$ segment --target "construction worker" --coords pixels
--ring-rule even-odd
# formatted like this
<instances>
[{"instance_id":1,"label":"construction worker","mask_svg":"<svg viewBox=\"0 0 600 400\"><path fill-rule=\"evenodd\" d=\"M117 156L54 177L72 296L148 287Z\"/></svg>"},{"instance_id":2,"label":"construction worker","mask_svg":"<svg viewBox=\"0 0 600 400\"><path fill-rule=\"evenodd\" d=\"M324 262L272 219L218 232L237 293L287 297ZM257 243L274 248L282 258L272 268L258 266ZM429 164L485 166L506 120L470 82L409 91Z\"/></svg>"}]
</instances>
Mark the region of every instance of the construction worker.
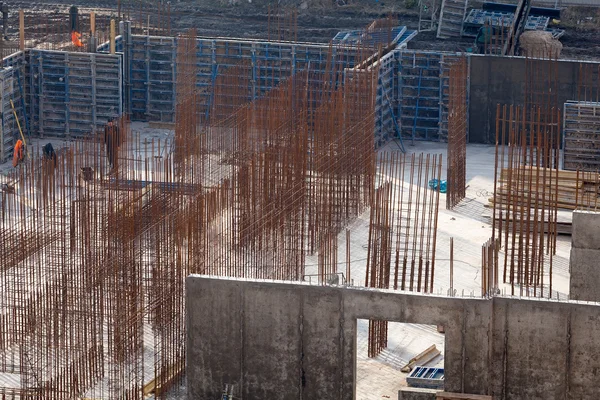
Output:
<instances>
[{"instance_id":1,"label":"construction worker","mask_svg":"<svg viewBox=\"0 0 600 400\"><path fill-rule=\"evenodd\" d=\"M493 34L493 29L489 19L486 19L485 23L479 30L476 38L475 43L478 49L478 54L486 54L486 48L491 42Z\"/></svg>"},{"instance_id":2,"label":"construction worker","mask_svg":"<svg viewBox=\"0 0 600 400\"><path fill-rule=\"evenodd\" d=\"M83 44L81 40L81 35L79 32L73 31L71 34L71 40L73 44L77 47L83 47Z\"/></svg>"},{"instance_id":3,"label":"construction worker","mask_svg":"<svg viewBox=\"0 0 600 400\"><path fill-rule=\"evenodd\" d=\"M56 154L51 143L47 143L47 144L43 146L42 151L43 149L43 157L45 160L52 161L54 165L55 167L57 159Z\"/></svg>"},{"instance_id":4,"label":"construction worker","mask_svg":"<svg viewBox=\"0 0 600 400\"><path fill-rule=\"evenodd\" d=\"M77 6L71 6L69 10L69 14L71 31L71 40L73 44L77 47L83 47L83 44L81 40L82 35L81 35L79 27L78 10Z\"/></svg>"},{"instance_id":5,"label":"construction worker","mask_svg":"<svg viewBox=\"0 0 600 400\"><path fill-rule=\"evenodd\" d=\"M104 142L106 147L106 151L108 162L111 168L114 168L116 161L118 148L121 144L120 129L119 125L113 120L109 120L105 126L104 133Z\"/></svg>"},{"instance_id":6,"label":"construction worker","mask_svg":"<svg viewBox=\"0 0 600 400\"><path fill-rule=\"evenodd\" d=\"M20 138L16 143L15 148L14 146L13 163L13 167L17 167L24 159L24 156L25 146L22 140Z\"/></svg>"}]
</instances>

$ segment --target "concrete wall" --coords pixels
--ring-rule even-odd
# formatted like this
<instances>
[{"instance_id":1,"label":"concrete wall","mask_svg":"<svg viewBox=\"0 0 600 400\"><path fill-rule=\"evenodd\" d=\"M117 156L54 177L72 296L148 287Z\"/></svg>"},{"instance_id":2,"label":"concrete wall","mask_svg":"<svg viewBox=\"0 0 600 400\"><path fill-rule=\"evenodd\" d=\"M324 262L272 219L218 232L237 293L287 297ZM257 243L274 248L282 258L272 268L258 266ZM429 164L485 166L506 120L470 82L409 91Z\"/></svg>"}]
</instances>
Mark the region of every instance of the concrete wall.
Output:
<instances>
[{"instance_id":1,"label":"concrete wall","mask_svg":"<svg viewBox=\"0 0 600 400\"><path fill-rule=\"evenodd\" d=\"M600 213L591 211L581 211L577 210L573 212L573 226L572 243L570 259L570 298L574 300L593 301L600 302L600 292L599 288L600 280Z\"/></svg>"},{"instance_id":2,"label":"concrete wall","mask_svg":"<svg viewBox=\"0 0 600 400\"><path fill-rule=\"evenodd\" d=\"M236 384L241 399L354 399L356 354L356 320L372 318L419 324L443 324L446 330L445 363L446 376L445 391L491 395L500 399L586 399L600 396L596 375L600 367L600 336L595 334L600 327L600 305L503 298L485 299L436 297L398 292L313 286L299 284L236 280L192 276L187 279L187 359L188 391L190 398L217 398L225 382Z\"/></svg>"},{"instance_id":3,"label":"concrete wall","mask_svg":"<svg viewBox=\"0 0 600 400\"><path fill-rule=\"evenodd\" d=\"M417 388L406 387L401 389L398 393L398 400L436 400L436 395L439 391L438 390Z\"/></svg>"},{"instance_id":4,"label":"concrete wall","mask_svg":"<svg viewBox=\"0 0 600 400\"><path fill-rule=\"evenodd\" d=\"M495 143L496 108L498 104L502 105L506 104L524 105L527 77L526 58L514 57L480 56L475 54L471 58L470 81L470 117L469 122L470 142L477 143ZM569 100L580 100L578 94L578 85L580 81L580 69L582 64L593 64L597 67L598 63L590 63L575 61L561 61L556 63L558 78L558 106L562 112L563 104ZM544 80L552 80L543 74L538 74L539 81L535 90L540 91L545 87ZM548 71L548 61L536 61L547 65L539 68L543 71ZM597 80L598 76L594 76L584 78Z\"/></svg>"}]
</instances>

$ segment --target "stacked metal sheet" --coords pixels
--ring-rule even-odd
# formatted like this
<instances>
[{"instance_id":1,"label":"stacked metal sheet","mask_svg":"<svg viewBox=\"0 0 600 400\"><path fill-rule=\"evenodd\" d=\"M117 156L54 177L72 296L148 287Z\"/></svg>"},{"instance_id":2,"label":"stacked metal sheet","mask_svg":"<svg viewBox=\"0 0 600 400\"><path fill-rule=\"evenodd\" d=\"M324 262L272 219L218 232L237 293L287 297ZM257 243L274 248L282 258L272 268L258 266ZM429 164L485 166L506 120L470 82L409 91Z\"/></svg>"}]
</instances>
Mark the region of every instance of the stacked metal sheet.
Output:
<instances>
[{"instance_id":1,"label":"stacked metal sheet","mask_svg":"<svg viewBox=\"0 0 600 400\"><path fill-rule=\"evenodd\" d=\"M396 47L400 47L412 39L417 33L416 31L408 30L406 26L398 26L391 29L385 28L379 28L366 31L362 30L357 30L341 31L337 33L332 40L333 45L342 45L370 47L376 48L377 46L392 43L396 45Z\"/></svg>"}]
</instances>

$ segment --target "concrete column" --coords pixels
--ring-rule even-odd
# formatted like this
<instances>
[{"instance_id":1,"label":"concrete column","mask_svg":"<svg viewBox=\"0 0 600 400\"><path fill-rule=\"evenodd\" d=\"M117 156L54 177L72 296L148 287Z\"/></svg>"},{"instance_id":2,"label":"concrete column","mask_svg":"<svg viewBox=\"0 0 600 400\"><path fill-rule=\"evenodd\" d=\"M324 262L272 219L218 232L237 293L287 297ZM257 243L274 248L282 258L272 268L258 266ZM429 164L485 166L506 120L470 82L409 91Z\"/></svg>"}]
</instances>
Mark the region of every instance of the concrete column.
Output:
<instances>
[{"instance_id":1,"label":"concrete column","mask_svg":"<svg viewBox=\"0 0 600 400\"><path fill-rule=\"evenodd\" d=\"M600 212L586 211L580 211L578 210L573 212L573 219L572 246L570 258L570 299L576 300L600 302L600 264Z\"/></svg>"}]
</instances>

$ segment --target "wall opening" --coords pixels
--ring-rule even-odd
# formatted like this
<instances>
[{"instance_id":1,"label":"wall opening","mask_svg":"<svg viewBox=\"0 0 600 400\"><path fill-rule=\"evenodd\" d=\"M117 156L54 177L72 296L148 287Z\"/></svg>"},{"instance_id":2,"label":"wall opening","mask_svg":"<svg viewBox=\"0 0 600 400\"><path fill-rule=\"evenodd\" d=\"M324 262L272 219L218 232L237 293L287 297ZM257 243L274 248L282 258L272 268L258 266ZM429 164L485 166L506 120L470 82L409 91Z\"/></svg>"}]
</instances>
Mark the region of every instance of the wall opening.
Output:
<instances>
[{"instance_id":1,"label":"wall opening","mask_svg":"<svg viewBox=\"0 0 600 400\"><path fill-rule=\"evenodd\" d=\"M357 319L355 363L356 367L355 400L387 399L397 399L399 390L404 387L408 387L407 378L410 372L403 372L410 361L421 353L426 352L425 356L415 363L412 368L419 366L443 368L444 360L445 335L441 326L403 323L388 321L378 321L363 319ZM375 348L381 349L373 354ZM381 339L387 339L387 345ZM384 328L387 322L387 330ZM435 345L435 349L430 348Z\"/></svg>"}]
</instances>

